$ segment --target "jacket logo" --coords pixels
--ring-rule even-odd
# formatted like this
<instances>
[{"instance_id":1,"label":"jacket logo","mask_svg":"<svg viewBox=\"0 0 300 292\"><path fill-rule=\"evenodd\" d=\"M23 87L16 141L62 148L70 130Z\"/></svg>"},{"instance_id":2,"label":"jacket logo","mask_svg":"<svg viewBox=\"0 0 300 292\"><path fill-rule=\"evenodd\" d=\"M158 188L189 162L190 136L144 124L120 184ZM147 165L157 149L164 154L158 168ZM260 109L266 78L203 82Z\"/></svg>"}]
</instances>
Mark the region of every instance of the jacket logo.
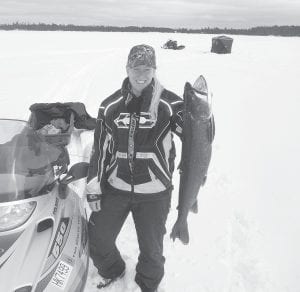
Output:
<instances>
[{"instance_id":1,"label":"jacket logo","mask_svg":"<svg viewBox=\"0 0 300 292\"><path fill-rule=\"evenodd\" d=\"M118 128L129 128L130 120L130 114L128 113L120 113L118 117L114 121Z\"/></svg>"},{"instance_id":2,"label":"jacket logo","mask_svg":"<svg viewBox=\"0 0 300 292\"><path fill-rule=\"evenodd\" d=\"M151 113L141 112L139 118L139 128L150 128L154 127L155 124L155 120L151 118ZM124 128L128 129L130 124L130 113L120 113L118 117L114 121L118 128Z\"/></svg>"}]
</instances>

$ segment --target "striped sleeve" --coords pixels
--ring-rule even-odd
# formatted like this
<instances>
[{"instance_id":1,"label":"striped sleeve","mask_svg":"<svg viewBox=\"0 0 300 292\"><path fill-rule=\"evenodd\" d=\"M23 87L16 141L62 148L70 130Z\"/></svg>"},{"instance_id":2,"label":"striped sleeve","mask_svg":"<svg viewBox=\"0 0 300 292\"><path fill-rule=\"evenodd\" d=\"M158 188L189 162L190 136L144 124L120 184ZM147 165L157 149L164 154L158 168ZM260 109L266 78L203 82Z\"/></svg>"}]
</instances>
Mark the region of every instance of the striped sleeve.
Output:
<instances>
[{"instance_id":1,"label":"striped sleeve","mask_svg":"<svg viewBox=\"0 0 300 292\"><path fill-rule=\"evenodd\" d=\"M100 106L99 110L94 135L94 141L93 148L90 161L88 176L87 181L87 188L86 190L88 194L102 194L100 183L104 176L104 171L105 167L104 163L106 159L110 136L107 131L105 124L105 119L104 114L105 108Z\"/></svg>"}]
</instances>

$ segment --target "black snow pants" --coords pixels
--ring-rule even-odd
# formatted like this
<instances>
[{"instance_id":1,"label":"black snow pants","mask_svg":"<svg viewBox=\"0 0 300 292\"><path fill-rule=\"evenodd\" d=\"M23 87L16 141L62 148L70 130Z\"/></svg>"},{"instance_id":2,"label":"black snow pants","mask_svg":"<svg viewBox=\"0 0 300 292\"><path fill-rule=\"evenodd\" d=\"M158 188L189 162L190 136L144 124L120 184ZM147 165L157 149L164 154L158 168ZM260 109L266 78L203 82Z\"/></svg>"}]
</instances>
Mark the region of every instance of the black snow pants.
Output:
<instances>
[{"instance_id":1,"label":"black snow pants","mask_svg":"<svg viewBox=\"0 0 300 292\"><path fill-rule=\"evenodd\" d=\"M139 195L129 194L105 194L102 198L100 212L92 212L89 222L89 231L90 255L100 275L106 278L113 278L122 274L125 269L125 264L116 245L116 239L129 213L132 213L133 218L137 235L140 252L136 269L136 275L135 280L142 290L142 291L149 292L155 291L162 279L164 274L164 267L165 259L163 255L163 239L166 232L165 226L170 206L171 192L168 193L156 199L146 200Z\"/></svg>"}]
</instances>

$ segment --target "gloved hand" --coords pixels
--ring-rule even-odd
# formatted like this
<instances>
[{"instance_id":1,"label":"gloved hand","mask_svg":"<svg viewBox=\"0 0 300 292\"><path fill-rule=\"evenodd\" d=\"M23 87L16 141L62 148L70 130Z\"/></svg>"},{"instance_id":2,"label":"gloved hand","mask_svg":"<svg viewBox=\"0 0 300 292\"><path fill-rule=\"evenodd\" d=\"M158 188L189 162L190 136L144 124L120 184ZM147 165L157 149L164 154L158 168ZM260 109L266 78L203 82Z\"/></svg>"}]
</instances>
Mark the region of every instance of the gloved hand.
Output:
<instances>
[{"instance_id":1,"label":"gloved hand","mask_svg":"<svg viewBox=\"0 0 300 292\"><path fill-rule=\"evenodd\" d=\"M90 207L93 212L97 212L101 210L101 195L99 194L87 194L87 201Z\"/></svg>"}]
</instances>

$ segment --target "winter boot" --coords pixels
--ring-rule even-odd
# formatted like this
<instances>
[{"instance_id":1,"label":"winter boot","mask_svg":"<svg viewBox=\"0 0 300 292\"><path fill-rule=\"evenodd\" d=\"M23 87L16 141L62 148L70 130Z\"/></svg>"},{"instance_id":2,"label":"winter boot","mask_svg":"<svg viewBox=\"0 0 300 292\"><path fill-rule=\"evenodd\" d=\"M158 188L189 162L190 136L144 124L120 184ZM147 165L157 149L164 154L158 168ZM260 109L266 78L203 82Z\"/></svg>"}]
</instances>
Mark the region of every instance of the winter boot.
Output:
<instances>
[{"instance_id":1,"label":"winter boot","mask_svg":"<svg viewBox=\"0 0 300 292\"><path fill-rule=\"evenodd\" d=\"M100 277L102 278L98 285L97 286L98 289L100 289L104 288L108 286L114 282L124 277L125 273L125 269L120 275L113 278L108 278Z\"/></svg>"}]
</instances>

